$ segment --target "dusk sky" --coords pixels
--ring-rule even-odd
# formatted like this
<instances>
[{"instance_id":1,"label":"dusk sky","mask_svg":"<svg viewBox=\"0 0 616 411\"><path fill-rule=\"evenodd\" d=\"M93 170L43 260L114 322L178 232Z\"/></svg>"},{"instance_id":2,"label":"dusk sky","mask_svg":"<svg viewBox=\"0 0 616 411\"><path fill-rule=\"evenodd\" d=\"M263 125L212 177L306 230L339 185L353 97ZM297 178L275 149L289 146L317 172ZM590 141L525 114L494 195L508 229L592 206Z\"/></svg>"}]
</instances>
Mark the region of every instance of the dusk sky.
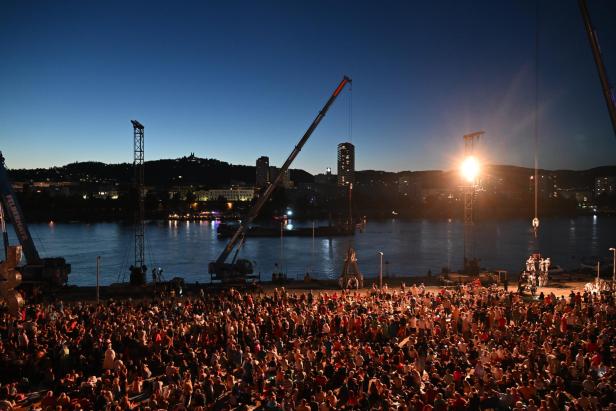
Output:
<instances>
[{"instance_id":1,"label":"dusk sky","mask_svg":"<svg viewBox=\"0 0 616 411\"><path fill-rule=\"evenodd\" d=\"M292 166L315 173L336 166L336 145L349 140L356 145L356 169L398 170L452 169L463 150L462 135L479 129L487 132L477 148L492 163L530 166L533 162L533 135L536 11L535 1L422 1L348 2L246 1L199 2L175 1L14 1L0 3L0 147L9 168L55 167L77 161L132 162L132 118L145 125L146 160L179 157L193 152L200 157L215 158L233 163L254 165L257 156L269 155L271 164L280 166L345 73L353 78L352 94L346 88ZM540 167L581 169L616 163L616 142L576 0L539 1L539 87ZM609 75L616 82L616 3L612 0L588 0L591 16L599 37Z\"/></svg>"}]
</instances>

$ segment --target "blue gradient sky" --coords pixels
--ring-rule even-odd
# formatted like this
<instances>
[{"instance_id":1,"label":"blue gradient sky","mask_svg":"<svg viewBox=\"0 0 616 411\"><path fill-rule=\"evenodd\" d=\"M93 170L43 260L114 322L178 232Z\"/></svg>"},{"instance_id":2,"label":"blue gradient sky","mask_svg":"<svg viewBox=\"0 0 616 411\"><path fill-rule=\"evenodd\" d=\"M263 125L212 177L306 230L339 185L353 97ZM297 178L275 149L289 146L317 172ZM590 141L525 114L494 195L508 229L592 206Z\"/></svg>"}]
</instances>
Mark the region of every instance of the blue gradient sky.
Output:
<instances>
[{"instance_id":1,"label":"blue gradient sky","mask_svg":"<svg viewBox=\"0 0 616 411\"><path fill-rule=\"evenodd\" d=\"M293 165L315 173L336 165L336 143L350 139L356 146L356 169L416 170L454 167L462 148L462 134L480 129L487 133L479 148L493 163L531 165L533 137L535 1L495 1L363 2L227 1L222 2L38 1L4 1L0 4L0 147L10 168L49 166L88 160L111 162L132 161L132 129L129 119L137 119L146 126L146 159L173 158L191 153L241 164L253 164L259 155L269 155L271 163L280 165L344 74L354 77L352 96L344 92ZM577 4L575 0L540 0L539 74L541 167L583 169L615 162L616 145ZM616 5L610 0L588 0L610 75L616 81ZM350 100L352 104L352 136L348 126Z\"/></svg>"}]
</instances>

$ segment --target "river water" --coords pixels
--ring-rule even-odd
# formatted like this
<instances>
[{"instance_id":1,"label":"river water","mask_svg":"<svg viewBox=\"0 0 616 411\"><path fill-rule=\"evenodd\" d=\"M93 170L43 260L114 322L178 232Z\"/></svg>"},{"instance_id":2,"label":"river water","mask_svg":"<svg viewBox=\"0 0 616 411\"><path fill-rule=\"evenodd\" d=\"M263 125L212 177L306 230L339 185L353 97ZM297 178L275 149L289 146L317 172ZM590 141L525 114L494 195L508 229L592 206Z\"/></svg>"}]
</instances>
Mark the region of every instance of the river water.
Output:
<instances>
[{"instance_id":1,"label":"river water","mask_svg":"<svg viewBox=\"0 0 616 411\"><path fill-rule=\"evenodd\" d=\"M383 270L385 275L424 275L429 270L438 275L444 266L455 270L461 268L464 252L464 224L456 220L406 220L368 221L363 231L352 237L318 238L304 237L272 238L248 238L239 255L254 262L256 272L261 272L263 279L269 279L278 261L290 277L301 278L306 271L319 278L335 278L341 270L347 249L350 245L356 249L359 267L366 277L377 277L380 263L377 251L383 251ZM72 266L69 283L80 285L95 285L96 257L101 256L100 282L104 285L128 279L128 268L133 262L134 254L133 230L131 226L119 223L53 223L29 225L41 256L63 256ZM216 222L191 222L151 221L146 226L146 263L149 268L161 266L166 280L178 275L190 282L208 282L207 263L216 258L226 243L216 238ZM546 218L542 220L538 241L541 254L552 257L552 262L570 270L578 267L581 257L596 256L610 257L609 248L616 246L616 218L604 216L585 216L573 218ZM518 219L476 222L467 241L467 255L481 257L481 266L490 269L504 269L518 273L529 253L536 248L529 221ZM311 226L311 222L291 222L297 225ZM14 234L9 226L10 242L15 243Z\"/></svg>"}]
</instances>

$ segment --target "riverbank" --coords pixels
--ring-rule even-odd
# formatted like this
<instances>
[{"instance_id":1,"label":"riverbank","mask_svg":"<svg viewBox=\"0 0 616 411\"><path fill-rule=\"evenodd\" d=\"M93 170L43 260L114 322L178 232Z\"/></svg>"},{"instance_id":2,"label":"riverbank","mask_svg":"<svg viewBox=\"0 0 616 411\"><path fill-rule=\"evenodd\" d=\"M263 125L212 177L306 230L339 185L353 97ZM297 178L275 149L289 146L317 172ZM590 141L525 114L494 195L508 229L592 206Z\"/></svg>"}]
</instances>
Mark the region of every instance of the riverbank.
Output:
<instances>
[{"instance_id":1,"label":"riverbank","mask_svg":"<svg viewBox=\"0 0 616 411\"><path fill-rule=\"evenodd\" d=\"M185 283L180 286L176 283L166 282L158 285L150 284L143 286L131 286L127 284L117 284L99 287L99 297L101 301L114 300L135 300L157 298L157 297L198 296L201 292L210 293L218 292L228 287L221 284L211 283ZM277 288L284 288L293 293L322 292L330 293L341 292L336 280L312 280L310 281L295 281L277 282L265 281L254 285L250 284L235 286L238 288L257 293L268 293ZM453 287L460 283L471 283L476 277L467 277L444 281L440 276L418 276L409 277L383 278L383 285L392 290L423 284L429 290L436 291ZM567 296L572 292L583 292L585 284L593 281L595 277L582 274L575 274L556 280L552 280L548 286L539 288L536 293L553 294L557 296ZM45 300L77 301L96 302L97 291L95 286L69 286L41 297ZM361 293L370 292L374 287L378 287L378 278L367 278L364 282L364 287L357 291ZM509 281L508 289L515 292L517 288L517 279L514 275Z\"/></svg>"}]
</instances>

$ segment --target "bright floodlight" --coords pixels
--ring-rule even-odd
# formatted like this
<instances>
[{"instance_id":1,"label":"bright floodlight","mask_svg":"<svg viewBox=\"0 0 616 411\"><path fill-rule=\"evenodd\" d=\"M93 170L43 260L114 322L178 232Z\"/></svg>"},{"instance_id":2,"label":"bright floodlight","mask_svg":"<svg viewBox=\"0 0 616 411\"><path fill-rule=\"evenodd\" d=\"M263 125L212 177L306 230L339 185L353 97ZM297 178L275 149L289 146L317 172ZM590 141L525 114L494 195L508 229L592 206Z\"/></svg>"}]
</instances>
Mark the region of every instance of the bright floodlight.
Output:
<instances>
[{"instance_id":1,"label":"bright floodlight","mask_svg":"<svg viewBox=\"0 0 616 411\"><path fill-rule=\"evenodd\" d=\"M472 156L468 156L470 157L465 158L461 165L461 173L464 179L470 182L474 182L478 175L480 170L480 165L476 158Z\"/></svg>"}]
</instances>

